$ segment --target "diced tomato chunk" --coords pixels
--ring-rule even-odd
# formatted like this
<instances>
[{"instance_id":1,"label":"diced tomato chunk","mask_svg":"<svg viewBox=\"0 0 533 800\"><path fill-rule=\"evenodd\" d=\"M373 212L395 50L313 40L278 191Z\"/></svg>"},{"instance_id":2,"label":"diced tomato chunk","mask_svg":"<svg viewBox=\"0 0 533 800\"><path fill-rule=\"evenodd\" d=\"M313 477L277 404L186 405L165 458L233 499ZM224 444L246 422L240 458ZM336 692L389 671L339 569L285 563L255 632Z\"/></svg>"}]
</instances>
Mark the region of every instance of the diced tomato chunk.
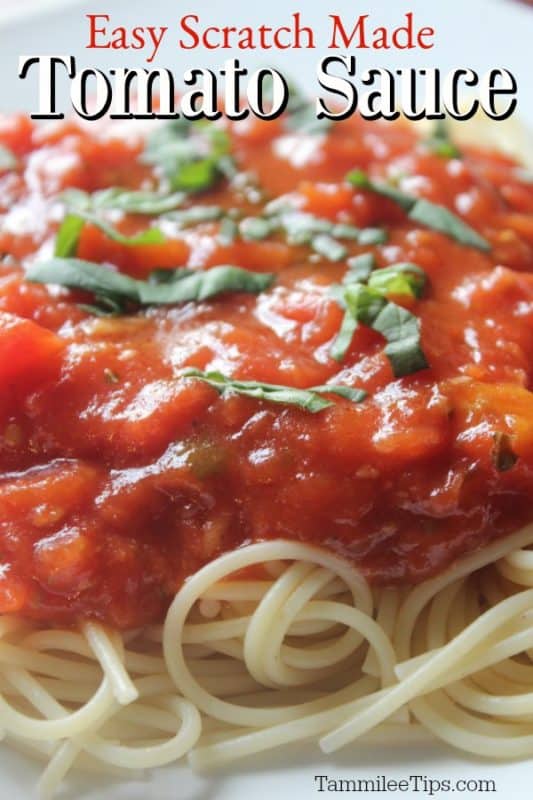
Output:
<instances>
[{"instance_id":1,"label":"diced tomato chunk","mask_svg":"<svg viewBox=\"0 0 533 800\"><path fill-rule=\"evenodd\" d=\"M299 185L299 192L303 197L305 201L304 206L305 210L311 213L327 217L334 216L340 212L350 210L352 203L354 193L352 188L349 184L317 183L305 181Z\"/></svg>"},{"instance_id":2,"label":"diced tomato chunk","mask_svg":"<svg viewBox=\"0 0 533 800\"><path fill-rule=\"evenodd\" d=\"M188 259L189 247L183 239L170 239L162 243L151 244L126 245L114 241L93 226L87 225L83 228L76 254L79 258L100 263L108 262L113 264L123 271L135 275L144 276L151 271L157 268L176 268L184 265Z\"/></svg>"},{"instance_id":3,"label":"diced tomato chunk","mask_svg":"<svg viewBox=\"0 0 533 800\"><path fill-rule=\"evenodd\" d=\"M6 116L0 115L0 143L5 147L12 151L15 155L23 155L30 149L34 130L34 124L26 115L20 114Z\"/></svg>"},{"instance_id":4,"label":"diced tomato chunk","mask_svg":"<svg viewBox=\"0 0 533 800\"><path fill-rule=\"evenodd\" d=\"M8 386L17 393L33 389L41 382L57 373L64 342L59 336L31 321L11 314L0 312L0 381L4 387Z\"/></svg>"}]
</instances>

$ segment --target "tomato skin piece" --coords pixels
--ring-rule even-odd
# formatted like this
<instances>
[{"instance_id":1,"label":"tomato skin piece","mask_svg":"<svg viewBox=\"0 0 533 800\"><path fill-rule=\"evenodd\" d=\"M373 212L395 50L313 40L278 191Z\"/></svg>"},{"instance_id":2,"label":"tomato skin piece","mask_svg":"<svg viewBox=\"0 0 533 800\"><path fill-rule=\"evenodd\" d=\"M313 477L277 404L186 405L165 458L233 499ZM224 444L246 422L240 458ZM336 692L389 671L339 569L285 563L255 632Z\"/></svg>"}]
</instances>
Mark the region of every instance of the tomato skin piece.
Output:
<instances>
[{"instance_id":1,"label":"tomato skin piece","mask_svg":"<svg viewBox=\"0 0 533 800\"><path fill-rule=\"evenodd\" d=\"M29 320L0 311L0 383L8 387L17 397L36 388L43 382L57 374L65 344L60 336Z\"/></svg>"}]
</instances>

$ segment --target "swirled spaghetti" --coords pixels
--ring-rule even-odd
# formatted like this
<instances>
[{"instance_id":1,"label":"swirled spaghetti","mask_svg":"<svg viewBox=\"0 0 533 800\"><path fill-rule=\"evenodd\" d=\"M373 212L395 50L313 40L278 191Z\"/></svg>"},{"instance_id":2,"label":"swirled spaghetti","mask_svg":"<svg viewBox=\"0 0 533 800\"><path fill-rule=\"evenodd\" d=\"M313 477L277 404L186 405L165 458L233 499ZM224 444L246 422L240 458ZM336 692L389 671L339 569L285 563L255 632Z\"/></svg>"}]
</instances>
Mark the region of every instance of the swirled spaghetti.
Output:
<instances>
[{"instance_id":1,"label":"swirled spaghetti","mask_svg":"<svg viewBox=\"0 0 533 800\"><path fill-rule=\"evenodd\" d=\"M533 755L533 620L531 613L533 594L533 529L530 525L511 537L467 558L437 578L407 592L400 590L373 591L353 566L315 548L283 541L252 545L226 555L204 567L177 594L162 625L120 636L92 623L78 630L46 630L13 617L3 618L0 648L1 711L4 734L10 743L49 761L41 779L42 796L50 796L71 767L131 774L187 757L193 769L208 770L294 741L312 740L328 753L366 736L382 742L415 741L430 734L468 752L500 759ZM252 565L264 571L261 580L242 580L237 573Z\"/></svg>"}]
</instances>

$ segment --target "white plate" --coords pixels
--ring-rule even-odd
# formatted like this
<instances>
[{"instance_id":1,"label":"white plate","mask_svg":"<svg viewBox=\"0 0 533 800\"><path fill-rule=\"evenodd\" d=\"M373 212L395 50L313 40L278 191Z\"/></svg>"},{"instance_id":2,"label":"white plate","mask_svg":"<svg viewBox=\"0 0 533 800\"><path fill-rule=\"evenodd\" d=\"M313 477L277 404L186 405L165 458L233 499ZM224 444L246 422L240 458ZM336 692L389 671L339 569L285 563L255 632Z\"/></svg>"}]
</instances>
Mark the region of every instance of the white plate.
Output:
<instances>
[{"instance_id":1,"label":"white plate","mask_svg":"<svg viewBox=\"0 0 533 800\"><path fill-rule=\"evenodd\" d=\"M533 10L510 0L412 0L404 6L393 0L362 4L339 0L329 6L321 2L297 3L292 0L269 0L269 4L253 4L245 0L198 0L185 6L170 0L153 0L148 4L134 0L115 0L111 3L64 0L10 0L0 7L0 37L1 111L29 111L36 106L35 80L19 81L16 73L19 54L60 53L76 55L81 66L144 66L142 55L86 50L87 28L86 13L110 13L112 25L167 25L174 30L181 14L196 12L207 25L283 24L290 13L300 10L304 22L323 34L315 51L296 51L275 56L261 51L238 54L246 66L276 63L313 92L315 64L323 54L328 13L341 13L347 22L368 11L374 24L400 25L404 11L413 11L420 25L433 25L437 31L435 49L422 54L387 52L358 54L359 69L373 65L394 69L401 66L435 66L445 71L461 65L482 71L499 66L510 68L519 83L519 114L533 125L533 80L531 76L531 49L533 38ZM337 756L323 756L315 746L284 747L282 753L268 753L210 778L196 777L184 766L165 767L140 781L124 783L76 778L60 796L90 800L244 800L255 797L288 800L326 797L328 793L319 791L315 775L326 775L338 779L385 777L398 780L417 775L436 780L495 780L497 793L461 792L464 798L498 797L512 800L531 796L531 763L498 764L462 756L439 744L428 742L426 746L388 748L353 745ZM0 798L32 797L40 768L6 748L0 748ZM179 74L191 66L215 68L233 54L226 51L183 53L178 50L170 33L156 66L170 66ZM429 791L411 789L395 793L366 791L365 798L405 797L420 800L431 796ZM438 792L434 784L433 797L443 798L450 792Z\"/></svg>"}]
</instances>

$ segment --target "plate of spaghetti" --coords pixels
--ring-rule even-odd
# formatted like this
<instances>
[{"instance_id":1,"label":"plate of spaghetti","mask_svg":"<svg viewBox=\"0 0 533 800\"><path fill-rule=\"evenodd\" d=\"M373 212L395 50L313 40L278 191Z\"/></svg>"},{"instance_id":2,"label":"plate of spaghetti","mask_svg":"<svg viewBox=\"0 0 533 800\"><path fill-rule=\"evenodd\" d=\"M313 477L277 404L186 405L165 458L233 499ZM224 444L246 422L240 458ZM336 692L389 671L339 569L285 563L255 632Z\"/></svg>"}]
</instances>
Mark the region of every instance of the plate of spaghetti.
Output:
<instances>
[{"instance_id":1,"label":"plate of spaghetti","mask_svg":"<svg viewBox=\"0 0 533 800\"><path fill-rule=\"evenodd\" d=\"M250 760L304 741L326 755L435 739L474 759L522 761L533 756L533 177L527 166L527 138L512 123L421 126L350 119L334 124L312 118L305 98L294 92L286 115L277 121L35 124L22 114L0 120L0 719L4 751L18 750L45 763L38 787L46 799L79 771L112 776L113 786L169 764L200 773L242 769Z\"/></svg>"}]
</instances>

